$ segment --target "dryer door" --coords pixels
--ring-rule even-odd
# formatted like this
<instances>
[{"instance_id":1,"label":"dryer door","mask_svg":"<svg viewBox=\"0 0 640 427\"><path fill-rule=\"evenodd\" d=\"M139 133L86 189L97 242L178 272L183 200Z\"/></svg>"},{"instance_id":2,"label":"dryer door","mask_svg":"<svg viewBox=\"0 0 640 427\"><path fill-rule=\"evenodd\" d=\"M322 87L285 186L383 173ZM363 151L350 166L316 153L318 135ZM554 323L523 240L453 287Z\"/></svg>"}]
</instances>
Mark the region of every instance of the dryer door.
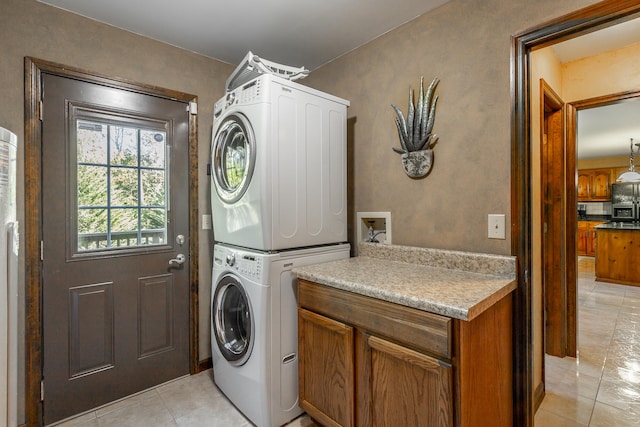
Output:
<instances>
[{"instance_id":1,"label":"dryer door","mask_svg":"<svg viewBox=\"0 0 640 427\"><path fill-rule=\"evenodd\" d=\"M219 197L226 203L232 204L238 201L244 194L251 180L255 164L255 138L250 123L244 115L237 113L223 118L221 123L214 136L211 149L211 163L213 167L212 176L213 184Z\"/></svg>"},{"instance_id":2,"label":"dryer door","mask_svg":"<svg viewBox=\"0 0 640 427\"><path fill-rule=\"evenodd\" d=\"M248 359L252 351L254 340L253 332L254 328L253 314L249 300L242 284L239 279L231 274L226 274L219 280L213 298L212 315L215 340L220 351L226 360L237 366L244 364Z\"/></svg>"}]
</instances>

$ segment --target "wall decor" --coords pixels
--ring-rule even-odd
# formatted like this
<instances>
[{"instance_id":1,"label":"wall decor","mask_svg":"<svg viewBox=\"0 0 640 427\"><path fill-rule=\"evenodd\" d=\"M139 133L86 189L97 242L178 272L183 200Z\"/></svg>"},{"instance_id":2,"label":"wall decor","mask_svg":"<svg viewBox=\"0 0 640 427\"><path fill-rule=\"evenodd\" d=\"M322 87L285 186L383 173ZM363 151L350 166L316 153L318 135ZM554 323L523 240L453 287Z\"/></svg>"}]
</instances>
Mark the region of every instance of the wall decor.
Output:
<instances>
[{"instance_id":1,"label":"wall decor","mask_svg":"<svg viewBox=\"0 0 640 427\"><path fill-rule=\"evenodd\" d=\"M433 149L439 138L436 134L432 133L435 117L436 107L438 96L433 96L439 81L438 77L434 78L425 92L423 88L424 77L421 76L417 107L414 103L413 89L409 88L408 110L406 120L400 108L392 103L392 107L396 113L395 122L400 140L401 148L394 147L393 150L401 155L403 168L406 174L412 178L423 178L430 172L433 162Z\"/></svg>"}]
</instances>

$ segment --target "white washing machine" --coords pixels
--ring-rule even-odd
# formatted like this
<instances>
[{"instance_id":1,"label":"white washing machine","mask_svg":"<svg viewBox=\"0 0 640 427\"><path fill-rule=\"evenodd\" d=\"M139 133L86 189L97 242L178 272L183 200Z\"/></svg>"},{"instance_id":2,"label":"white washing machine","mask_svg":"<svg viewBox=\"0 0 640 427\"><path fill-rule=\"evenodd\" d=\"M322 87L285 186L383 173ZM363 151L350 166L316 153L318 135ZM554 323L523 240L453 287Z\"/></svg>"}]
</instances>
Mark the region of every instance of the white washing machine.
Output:
<instances>
[{"instance_id":1,"label":"white washing machine","mask_svg":"<svg viewBox=\"0 0 640 427\"><path fill-rule=\"evenodd\" d=\"M214 247L211 312L213 370L215 383L242 413L259 427L281 426L303 413L298 404L297 309L297 283L291 272L291 268L349 258L349 244L341 244L297 250L268 253L243 249L218 243Z\"/></svg>"},{"instance_id":2,"label":"white washing machine","mask_svg":"<svg viewBox=\"0 0 640 427\"><path fill-rule=\"evenodd\" d=\"M256 57L252 56L241 63L227 81L227 95L215 103L211 155L212 177L211 194L215 241L249 248L267 251L320 245L347 241L346 153L346 110L349 102L270 73L261 74L255 65Z\"/></svg>"}]
</instances>

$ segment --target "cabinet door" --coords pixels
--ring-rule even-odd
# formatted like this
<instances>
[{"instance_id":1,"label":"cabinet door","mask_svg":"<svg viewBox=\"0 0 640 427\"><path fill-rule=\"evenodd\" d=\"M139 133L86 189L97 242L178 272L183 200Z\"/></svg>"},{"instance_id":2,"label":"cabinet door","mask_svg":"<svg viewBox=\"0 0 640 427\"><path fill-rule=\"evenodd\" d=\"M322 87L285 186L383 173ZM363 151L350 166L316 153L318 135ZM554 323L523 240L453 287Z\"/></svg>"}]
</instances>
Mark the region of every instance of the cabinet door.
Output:
<instances>
[{"instance_id":1,"label":"cabinet door","mask_svg":"<svg viewBox=\"0 0 640 427\"><path fill-rule=\"evenodd\" d=\"M587 248L587 255L590 256L595 256L595 252L596 236L595 230L591 229L589 231L588 245Z\"/></svg>"},{"instance_id":2,"label":"cabinet door","mask_svg":"<svg viewBox=\"0 0 640 427\"><path fill-rule=\"evenodd\" d=\"M588 223L584 221L578 221L577 238L577 255L587 255L588 251L588 243L590 236L590 232Z\"/></svg>"},{"instance_id":3,"label":"cabinet door","mask_svg":"<svg viewBox=\"0 0 640 427\"><path fill-rule=\"evenodd\" d=\"M453 421L452 392L452 369L450 364L374 336L369 336L367 340L368 358L370 362L369 383L371 422L371 426L416 426L439 427L452 426Z\"/></svg>"},{"instance_id":4,"label":"cabinet door","mask_svg":"<svg viewBox=\"0 0 640 427\"><path fill-rule=\"evenodd\" d=\"M607 169L603 170L599 170L593 171L590 188L591 192L590 197L594 200L610 200L611 196L611 169Z\"/></svg>"},{"instance_id":5,"label":"cabinet door","mask_svg":"<svg viewBox=\"0 0 640 427\"><path fill-rule=\"evenodd\" d=\"M301 308L298 310L299 338L299 389L300 405L307 413L325 426L353 426L355 417L354 402L354 377L354 332L352 327Z\"/></svg>"},{"instance_id":6,"label":"cabinet door","mask_svg":"<svg viewBox=\"0 0 640 427\"><path fill-rule=\"evenodd\" d=\"M588 172L579 171L578 173L577 196L579 201L585 200L589 200L590 196L590 188L591 174Z\"/></svg>"}]
</instances>

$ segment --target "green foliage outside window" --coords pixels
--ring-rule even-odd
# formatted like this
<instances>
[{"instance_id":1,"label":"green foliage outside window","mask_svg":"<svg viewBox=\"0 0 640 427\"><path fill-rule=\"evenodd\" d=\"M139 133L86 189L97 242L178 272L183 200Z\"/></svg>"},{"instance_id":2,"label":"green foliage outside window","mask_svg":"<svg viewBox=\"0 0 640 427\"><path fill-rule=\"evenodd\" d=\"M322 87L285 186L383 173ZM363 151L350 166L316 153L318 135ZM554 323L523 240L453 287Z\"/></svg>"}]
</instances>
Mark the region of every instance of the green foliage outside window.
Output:
<instances>
[{"instance_id":1,"label":"green foliage outside window","mask_svg":"<svg viewBox=\"0 0 640 427\"><path fill-rule=\"evenodd\" d=\"M165 146L166 136L164 132L84 121L77 121L77 191L78 213L77 217L78 249L84 250L157 244L163 244L166 240L166 196Z\"/></svg>"}]
</instances>

